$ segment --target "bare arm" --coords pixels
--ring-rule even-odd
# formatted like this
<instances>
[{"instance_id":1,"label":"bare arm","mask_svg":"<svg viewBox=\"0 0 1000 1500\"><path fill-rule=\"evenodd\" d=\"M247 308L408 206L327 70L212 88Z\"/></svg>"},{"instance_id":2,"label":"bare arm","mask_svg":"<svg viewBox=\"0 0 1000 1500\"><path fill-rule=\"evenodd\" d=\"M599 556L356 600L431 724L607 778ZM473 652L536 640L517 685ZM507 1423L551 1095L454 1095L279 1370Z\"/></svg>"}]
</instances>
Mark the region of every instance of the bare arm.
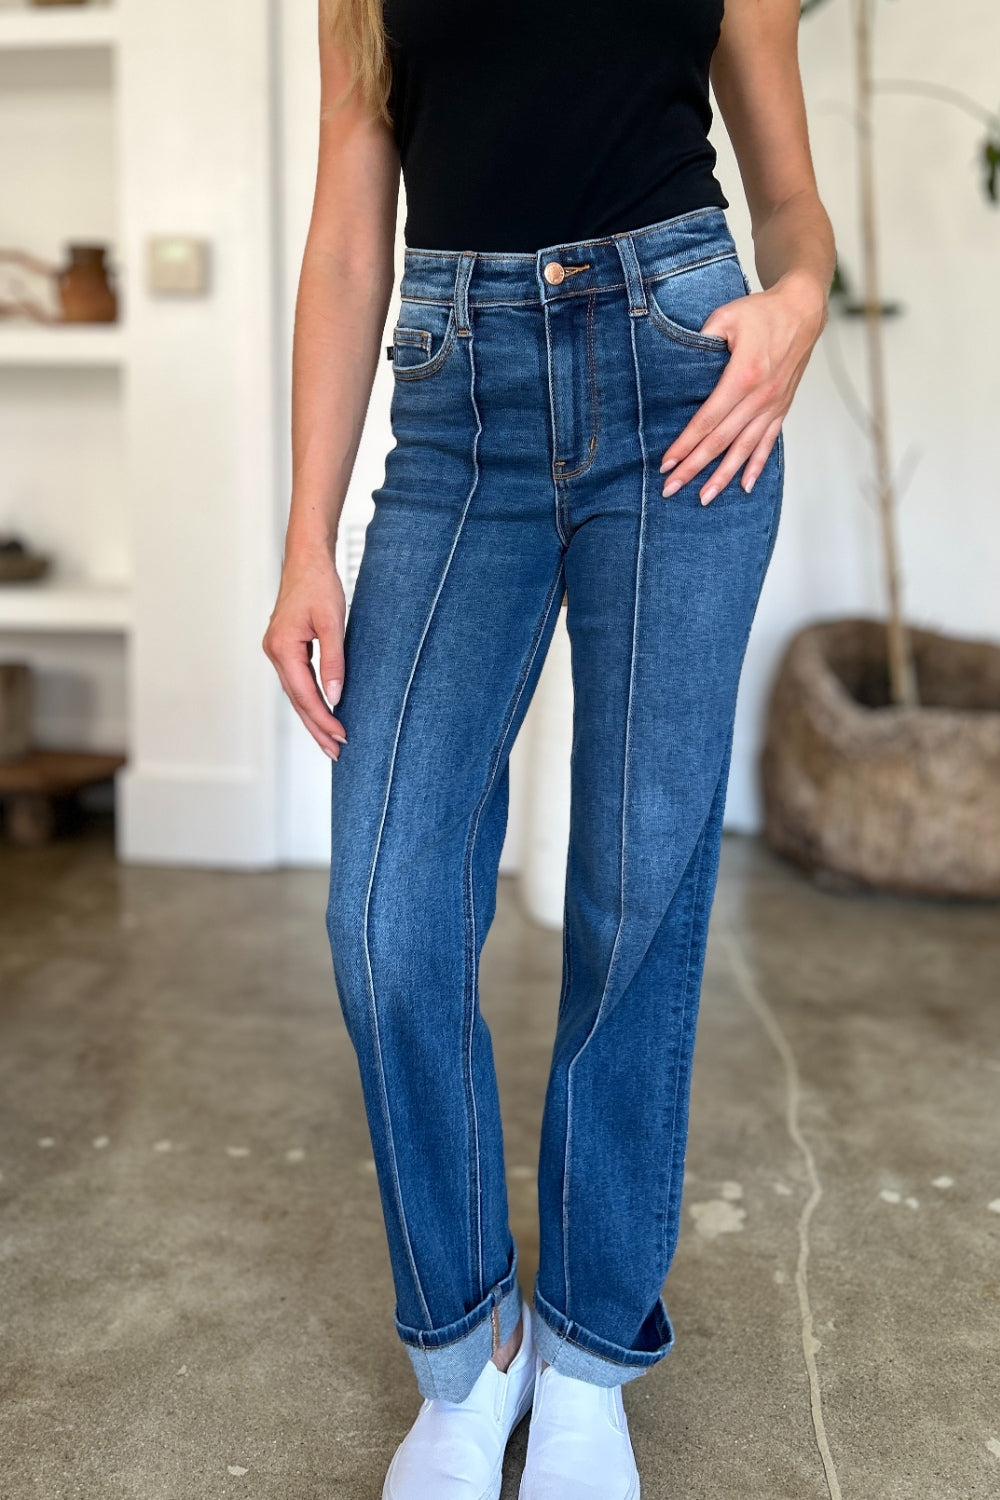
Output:
<instances>
[{"instance_id":1,"label":"bare arm","mask_svg":"<svg viewBox=\"0 0 1000 1500\"><path fill-rule=\"evenodd\" d=\"M318 170L312 217L301 269L295 317L292 383L292 494L279 595L263 643L302 722L327 754L336 759L347 734L323 701L311 664L312 641L320 643L320 677L332 705L337 702L343 683L344 592L334 566L337 531L371 395L394 278L394 248L399 179L398 153L388 125L369 116L354 93L334 111L330 105L343 93L349 77L346 60L331 37L320 10L320 51L322 100Z\"/></svg>"},{"instance_id":2,"label":"bare arm","mask_svg":"<svg viewBox=\"0 0 1000 1500\"><path fill-rule=\"evenodd\" d=\"M773 447L808 360L827 319L827 300L836 262L833 231L818 194L811 157L798 58L799 0L727 0L720 40L712 63L712 80L720 110L734 146L750 212L758 273L764 290L716 309L703 330L726 338L733 354L713 394L666 452L660 471L672 471L663 493L672 494L721 454L726 455L700 493L706 504L745 466L742 483L749 492Z\"/></svg>"}]
</instances>

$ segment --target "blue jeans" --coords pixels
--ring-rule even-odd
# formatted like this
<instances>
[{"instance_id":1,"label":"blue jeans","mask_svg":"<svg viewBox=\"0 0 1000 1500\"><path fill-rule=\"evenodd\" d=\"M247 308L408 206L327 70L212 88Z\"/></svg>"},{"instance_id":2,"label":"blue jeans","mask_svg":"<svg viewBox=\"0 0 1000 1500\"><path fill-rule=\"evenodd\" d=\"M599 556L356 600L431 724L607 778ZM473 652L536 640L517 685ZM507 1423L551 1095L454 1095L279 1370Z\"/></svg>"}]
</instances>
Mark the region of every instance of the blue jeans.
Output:
<instances>
[{"instance_id":1,"label":"blue jeans","mask_svg":"<svg viewBox=\"0 0 1000 1500\"><path fill-rule=\"evenodd\" d=\"M557 1370L608 1387L637 1377L668 1354L675 1339L661 1292L678 1237L693 1049L708 919L714 894L737 689L752 618L774 542L784 477L781 436L750 496L733 480L707 508L697 498L706 475L665 500L659 459L720 378L730 354L723 340L699 332L712 310L750 291L722 210L710 208L618 235L515 254L406 250L393 352L392 436L347 620L345 685L338 710L350 739L334 766L328 927L338 994L360 1069L396 1290L395 1323L425 1395L463 1401L494 1349L512 1334L521 1312L491 1039L478 1005L478 958L493 917L508 805L508 759L565 598L575 697L563 976L539 1162L540 1263L533 1298L538 1349Z\"/></svg>"}]
</instances>

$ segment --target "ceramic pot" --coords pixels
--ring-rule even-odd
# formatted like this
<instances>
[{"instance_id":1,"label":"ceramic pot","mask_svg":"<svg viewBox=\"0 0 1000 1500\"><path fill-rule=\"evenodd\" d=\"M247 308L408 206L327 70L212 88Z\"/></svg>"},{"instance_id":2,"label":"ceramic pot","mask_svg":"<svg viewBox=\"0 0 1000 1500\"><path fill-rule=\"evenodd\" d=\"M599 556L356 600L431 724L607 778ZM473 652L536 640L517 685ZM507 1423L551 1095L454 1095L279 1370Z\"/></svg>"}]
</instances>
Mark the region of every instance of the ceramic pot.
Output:
<instances>
[{"instance_id":1,"label":"ceramic pot","mask_svg":"<svg viewBox=\"0 0 1000 1500\"><path fill-rule=\"evenodd\" d=\"M762 769L767 839L772 847L829 885L866 887L929 896L1000 899L1000 647L990 642L958 639L925 630L910 631L921 705L914 709L889 704L885 624L869 619L841 619L809 625L792 640L777 675L770 704Z\"/></svg>"},{"instance_id":2,"label":"ceramic pot","mask_svg":"<svg viewBox=\"0 0 1000 1500\"><path fill-rule=\"evenodd\" d=\"M109 323L117 320L117 296L111 280L111 272L107 262L107 247L100 244L71 244L68 248L68 259L61 267L24 251L0 249L0 265L9 265L49 279L53 285L59 302L59 312L56 317L43 305L21 293L8 302L0 302L0 314L22 315L44 323L62 322L75 323Z\"/></svg>"},{"instance_id":3,"label":"ceramic pot","mask_svg":"<svg viewBox=\"0 0 1000 1500\"><path fill-rule=\"evenodd\" d=\"M113 323L117 317L117 298L110 281L106 246L72 244L68 247L69 261L56 275L63 320L70 323Z\"/></svg>"}]
</instances>

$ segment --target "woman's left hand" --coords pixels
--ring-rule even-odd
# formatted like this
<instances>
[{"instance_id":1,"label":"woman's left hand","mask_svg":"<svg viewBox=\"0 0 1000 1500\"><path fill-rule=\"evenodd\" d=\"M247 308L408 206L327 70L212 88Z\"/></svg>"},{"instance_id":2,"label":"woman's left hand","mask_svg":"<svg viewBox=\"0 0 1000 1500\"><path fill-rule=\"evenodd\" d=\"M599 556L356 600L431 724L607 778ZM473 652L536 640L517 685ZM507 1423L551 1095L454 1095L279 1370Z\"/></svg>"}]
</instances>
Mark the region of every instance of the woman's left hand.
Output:
<instances>
[{"instance_id":1,"label":"woman's left hand","mask_svg":"<svg viewBox=\"0 0 1000 1500\"><path fill-rule=\"evenodd\" d=\"M790 271L770 288L722 305L711 314L701 332L725 338L732 354L714 391L663 455L660 472L670 474L662 492L667 498L693 480L714 458L726 454L699 492L702 504L708 505L745 465L741 485L749 494L775 443L811 353L827 321L827 293L814 276Z\"/></svg>"}]
</instances>

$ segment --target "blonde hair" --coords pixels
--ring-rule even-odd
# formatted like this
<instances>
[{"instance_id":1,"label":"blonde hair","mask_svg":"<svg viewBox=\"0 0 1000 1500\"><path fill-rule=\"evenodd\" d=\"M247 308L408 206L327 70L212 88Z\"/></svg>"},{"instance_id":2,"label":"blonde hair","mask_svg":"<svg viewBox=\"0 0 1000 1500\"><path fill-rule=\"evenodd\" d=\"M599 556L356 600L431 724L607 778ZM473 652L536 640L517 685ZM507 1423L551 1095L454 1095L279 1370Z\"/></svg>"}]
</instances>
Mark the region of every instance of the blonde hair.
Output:
<instances>
[{"instance_id":1,"label":"blonde hair","mask_svg":"<svg viewBox=\"0 0 1000 1500\"><path fill-rule=\"evenodd\" d=\"M350 68L350 80L342 95L324 110L324 115L331 113L357 88L364 104L371 114L391 125L392 121L388 103L391 83L391 71L383 15L383 0L322 0L324 14L332 35L346 53Z\"/></svg>"}]
</instances>

